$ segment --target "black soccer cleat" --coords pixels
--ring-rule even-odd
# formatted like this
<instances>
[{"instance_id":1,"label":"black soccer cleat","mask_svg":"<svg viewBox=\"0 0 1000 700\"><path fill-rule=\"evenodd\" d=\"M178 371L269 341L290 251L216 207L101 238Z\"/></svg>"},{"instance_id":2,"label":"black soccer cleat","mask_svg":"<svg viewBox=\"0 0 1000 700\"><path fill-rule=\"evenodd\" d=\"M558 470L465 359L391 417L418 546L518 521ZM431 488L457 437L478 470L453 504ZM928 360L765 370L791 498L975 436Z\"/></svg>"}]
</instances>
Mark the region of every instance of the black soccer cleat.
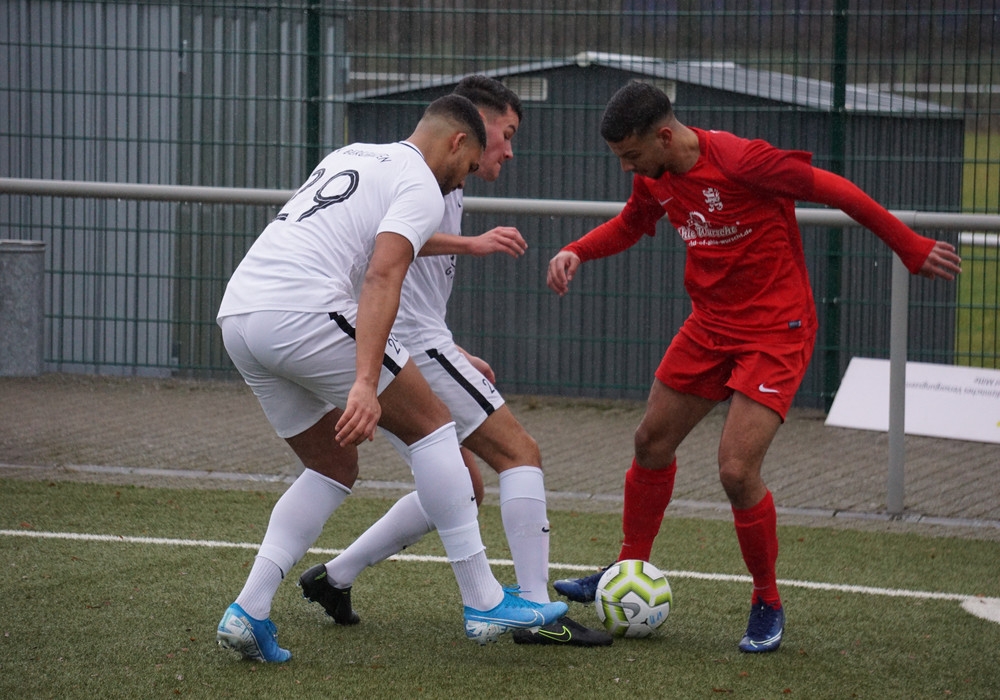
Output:
<instances>
[{"instance_id":1,"label":"black soccer cleat","mask_svg":"<svg viewBox=\"0 0 1000 700\"><path fill-rule=\"evenodd\" d=\"M360 617L352 608L350 595L351 587L340 589L331 585L327 575L325 564L319 564L304 572L299 578L299 585L302 589L304 598L320 604L328 616L332 617L335 623L343 625L352 625L360 623Z\"/></svg>"},{"instance_id":2,"label":"black soccer cleat","mask_svg":"<svg viewBox=\"0 0 1000 700\"><path fill-rule=\"evenodd\" d=\"M552 645L588 647L603 646L610 646L613 642L612 636L605 631L587 628L564 615L554 622L538 628L534 631L527 629L513 631L512 636L515 643L520 644Z\"/></svg>"}]
</instances>

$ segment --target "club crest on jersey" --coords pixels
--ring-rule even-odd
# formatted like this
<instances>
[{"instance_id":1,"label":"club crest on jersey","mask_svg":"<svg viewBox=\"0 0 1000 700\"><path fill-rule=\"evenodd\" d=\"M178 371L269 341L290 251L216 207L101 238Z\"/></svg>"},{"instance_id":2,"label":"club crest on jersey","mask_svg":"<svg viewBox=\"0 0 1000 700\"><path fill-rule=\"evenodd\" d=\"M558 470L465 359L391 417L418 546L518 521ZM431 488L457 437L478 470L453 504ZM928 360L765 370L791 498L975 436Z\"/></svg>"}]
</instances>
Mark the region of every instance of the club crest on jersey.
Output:
<instances>
[{"instance_id":1,"label":"club crest on jersey","mask_svg":"<svg viewBox=\"0 0 1000 700\"><path fill-rule=\"evenodd\" d=\"M702 191L710 214L711 213L722 210L723 208L719 191L715 188L707 188Z\"/></svg>"}]
</instances>

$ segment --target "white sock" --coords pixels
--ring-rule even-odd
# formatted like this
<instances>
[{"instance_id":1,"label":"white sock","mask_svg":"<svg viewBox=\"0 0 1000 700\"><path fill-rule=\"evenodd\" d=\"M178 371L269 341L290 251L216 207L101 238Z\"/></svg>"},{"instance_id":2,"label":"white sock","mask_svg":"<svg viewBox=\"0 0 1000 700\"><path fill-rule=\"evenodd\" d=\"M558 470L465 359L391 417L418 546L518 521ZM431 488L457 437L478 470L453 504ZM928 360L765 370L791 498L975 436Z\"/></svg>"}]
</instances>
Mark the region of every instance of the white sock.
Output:
<instances>
[{"instance_id":1,"label":"white sock","mask_svg":"<svg viewBox=\"0 0 1000 700\"><path fill-rule=\"evenodd\" d=\"M281 569L272 561L264 557L257 556L243 589L235 601L247 614L256 619L262 620L270 617L271 602L283 577Z\"/></svg>"},{"instance_id":2,"label":"white sock","mask_svg":"<svg viewBox=\"0 0 1000 700\"><path fill-rule=\"evenodd\" d=\"M272 510L267 530L253 566L242 591L235 601L252 617L262 619L269 617L272 599L282 579L301 558L318 537L327 519L350 493L350 488L307 468L280 498Z\"/></svg>"},{"instance_id":3,"label":"white sock","mask_svg":"<svg viewBox=\"0 0 1000 700\"><path fill-rule=\"evenodd\" d=\"M418 541L426 534L434 530L434 526L424 510L416 492L411 492L397 501L384 515L353 542L340 554L326 564L328 580L340 588L351 586L358 575L366 568L382 561Z\"/></svg>"},{"instance_id":4,"label":"white sock","mask_svg":"<svg viewBox=\"0 0 1000 700\"><path fill-rule=\"evenodd\" d=\"M548 592L549 523L547 518L543 471L533 466L522 466L499 472L500 507L502 519L522 597L533 602L550 603Z\"/></svg>"},{"instance_id":5,"label":"white sock","mask_svg":"<svg viewBox=\"0 0 1000 700\"><path fill-rule=\"evenodd\" d=\"M486 557L478 522L478 510L469 473L462 459L453 423L449 423L410 446L411 463L419 497L424 510L436 527L456 576L464 605L480 610L492 610L503 598L502 587L492 574Z\"/></svg>"},{"instance_id":6,"label":"white sock","mask_svg":"<svg viewBox=\"0 0 1000 700\"><path fill-rule=\"evenodd\" d=\"M482 611L489 610L495 607L502 601L504 596L502 588L492 573L484 550L466 559L450 562L461 592L463 604L471 608Z\"/></svg>"}]
</instances>

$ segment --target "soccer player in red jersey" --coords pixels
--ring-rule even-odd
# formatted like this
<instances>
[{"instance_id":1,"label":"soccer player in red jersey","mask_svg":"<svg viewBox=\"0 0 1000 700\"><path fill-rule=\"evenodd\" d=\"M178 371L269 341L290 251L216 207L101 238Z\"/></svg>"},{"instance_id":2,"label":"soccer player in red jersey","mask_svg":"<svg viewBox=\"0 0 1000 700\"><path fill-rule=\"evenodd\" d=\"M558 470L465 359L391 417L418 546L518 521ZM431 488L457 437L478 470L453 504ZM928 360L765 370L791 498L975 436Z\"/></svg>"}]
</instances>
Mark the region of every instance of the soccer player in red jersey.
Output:
<instances>
[{"instance_id":1,"label":"soccer player in red jersey","mask_svg":"<svg viewBox=\"0 0 1000 700\"><path fill-rule=\"evenodd\" d=\"M676 449L689 432L721 401L731 400L718 449L719 477L732 506L738 543L754 584L747 630L738 647L747 653L772 651L780 647L785 617L774 574L778 550L775 505L760 473L764 456L791 404L811 357L818 325L794 208L796 199L837 207L880 237L899 256L911 273L952 281L962 262L951 244L919 236L844 177L813 167L809 153L778 149L761 140L748 140L728 133L688 127L679 122L665 93L650 85L632 81L610 98L600 130L625 172L633 173L633 192L620 214L562 249L549 263L547 285L564 296L581 263L623 252L646 235L655 235L655 224L665 215L687 245L684 282L693 310L671 342L655 374L645 412L634 436L634 458L625 478L623 518L624 541L617 559L648 559L672 493L676 468ZM592 602L600 572L583 578L555 581L555 589L572 600Z\"/></svg>"}]
</instances>

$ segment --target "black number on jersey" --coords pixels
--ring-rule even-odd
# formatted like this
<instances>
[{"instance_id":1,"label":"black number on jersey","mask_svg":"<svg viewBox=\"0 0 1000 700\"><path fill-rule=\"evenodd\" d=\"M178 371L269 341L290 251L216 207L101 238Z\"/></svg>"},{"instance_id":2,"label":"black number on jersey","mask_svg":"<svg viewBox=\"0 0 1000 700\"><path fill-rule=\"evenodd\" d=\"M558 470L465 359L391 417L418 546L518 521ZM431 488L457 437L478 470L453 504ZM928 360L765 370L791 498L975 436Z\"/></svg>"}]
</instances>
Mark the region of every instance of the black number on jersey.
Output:
<instances>
[{"instance_id":1,"label":"black number on jersey","mask_svg":"<svg viewBox=\"0 0 1000 700\"><path fill-rule=\"evenodd\" d=\"M300 222L328 206L345 201L356 192L360 176L356 170L344 170L331 176L317 188L313 196L314 205L300 215L296 221ZM325 174L325 169L321 168L314 172L307 183L300 188L292 198L294 199L317 183ZM278 215L278 220L286 220L289 212L283 212ZM333 183L337 183L335 189Z\"/></svg>"},{"instance_id":2,"label":"black number on jersey","mask_svg":"<svg viewBox=\"0 0 1000 700\"><path fill-rule=\"evenodd\" d=\"M303 192L311 187L325 175L325 168L319 168L313 172L308 181L297 190L293 196L289 199L289 203L296 198ZM275 218L282 221L287 220L289 215L287 211L283 211Z\"/></svg>"},{"instance_id":3,"label":"black number on jersey","mask_svg":"<svg viewBox=\"0 0 1000 700\"><path fill-rule=\"evenodd\" d=\"M315 205L303 213L296 221L300 222L321 210L331 205L345 201L355 193L358 187L359 175L356 170L344 170L332 176L317 189L313 197ZM346 177L347 182L337 182ZM334 182L338 183L337 187L333 188Z\"/></svg>"}]
</instances>

